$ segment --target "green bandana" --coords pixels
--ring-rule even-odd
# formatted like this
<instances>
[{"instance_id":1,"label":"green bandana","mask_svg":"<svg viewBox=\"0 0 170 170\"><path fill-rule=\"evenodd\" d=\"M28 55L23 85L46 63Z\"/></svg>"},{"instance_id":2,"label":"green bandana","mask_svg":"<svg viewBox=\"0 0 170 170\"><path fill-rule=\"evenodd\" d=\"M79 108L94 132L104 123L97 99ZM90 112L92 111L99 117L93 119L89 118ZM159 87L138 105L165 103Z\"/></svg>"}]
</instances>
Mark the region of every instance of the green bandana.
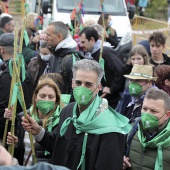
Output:
<instances>
[{"instance_id":1,"label":"green bandana","mask_svg":"<svg viewBox=\"0 0 170 170\"><path fill-rule=\"evenodd\" d=\"M69 94L61 94L60 97L61 100L65 107L70 101L71 95Z\"/></svg>"},{"instance_id":2,"label":"green bandana","mask_svg":"<svg viewBox=\"0 0 170 170\"><path fill-rule=\"evenodd\" d=\"M151 140L147 142L146 143L146 139L143 134L139 125L138 132L138 137L143 148L145 149L146 147L151 148L157 148L157 155L156 159L155 166L154 170L163 170L163 159L162 148L165 148L170 146L170 121L169 121L166 127L156 136Z\"/></svg>"},{"instance_id":3,"label":"green bandana","mask_svg":"<svg viewBox=\"0 0 170 170\"><path fill-rule=\"evenodd\" d=\"M109 36L111 33L110 28L108 28L107 33Z\"/></svg>"},{"instance_id":4,"label":"green bandana","mask_svg":"<svg viewBox=\"0 0 170 170\"><path fill-rule=\"evenodd\" d=\"M76 133L79 134L83 132L85 133L84 138L82 150L82 152L79 164L77 168L78 169L82 163L81 169L84 170L85 168L85 162L84 155L85 157L86 146L88 135L89 134L93 134L98 135L113 132L121 133L122 134L127 134L131 129L131 125L127 122L129 122L129 119L116 112L108 106L106 107L105 105L106 99L102 99L97 95L94 101L90 104L88 108L81 113L79 117L77 117L76 110L78 105L76 102L73 109L73 116L72 118L70 117L66 119L63 123L61 127L60 134L62 136L66 133L68 126L71 121L73 121L73 124L76 129Z\"/></svg>"}]
</instances>

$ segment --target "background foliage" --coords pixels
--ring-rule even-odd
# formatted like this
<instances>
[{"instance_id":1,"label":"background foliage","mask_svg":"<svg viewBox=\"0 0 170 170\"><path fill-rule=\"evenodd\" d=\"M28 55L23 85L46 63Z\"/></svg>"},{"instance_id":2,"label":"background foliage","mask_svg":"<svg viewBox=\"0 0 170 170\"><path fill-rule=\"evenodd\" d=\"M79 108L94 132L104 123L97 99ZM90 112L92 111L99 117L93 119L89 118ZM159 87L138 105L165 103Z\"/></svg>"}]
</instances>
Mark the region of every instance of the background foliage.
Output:
<instances>
[{"instance_id":1,"label":"background foliage","mask_svg":"<svg viewBox=\"0 0 170 170\"><path fill-rule=\"evenodd\" d=\"M146 9L145 10L145 17L147 17L157 19L163 20L167 21L167 13L168 5L167 0L149 0L148 3L148 5ZM135 0L135 4L137 8L138 0ZM138 14L138 9L136 11Z\"/></svg>"}]
</instances>

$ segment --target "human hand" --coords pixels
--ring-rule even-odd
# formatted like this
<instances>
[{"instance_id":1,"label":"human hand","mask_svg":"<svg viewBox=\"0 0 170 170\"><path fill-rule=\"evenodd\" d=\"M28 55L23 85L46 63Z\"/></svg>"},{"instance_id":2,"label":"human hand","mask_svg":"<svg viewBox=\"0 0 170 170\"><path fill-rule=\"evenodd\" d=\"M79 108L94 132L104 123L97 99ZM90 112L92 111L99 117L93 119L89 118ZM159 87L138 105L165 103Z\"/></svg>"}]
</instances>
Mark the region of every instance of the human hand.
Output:
<instances>
[{"instance_id":1,"label":"human hand","mask_svg":"<svg viewBox=\"0 0 170 170\"><path fill-rule=\"evenodd\" d=\"M10 145L14 144L18 144L18 137L14 135L11 134L11 132L8 132L7 139L7 144Z\"/></svg>"},{"instance_id":2,"label":"human hand","mask_svg":"<svg viewBox=\"0 0 170 170\"><path fill-rule=\"evenodd\" d=\"M129 157L125 157L124 155L123 164L123 170L129 168L127 167L131 167L131 165L129 161Z\"/></svg>"},{"instance_id":3,"label":"human hand","mask_svg":"<svg viewBox=\"0 0 170 170\"><path fill-rule=\"evenodd\" d=\"M104 93L111 94L111 91L109 87L104 87L102 92Z\"/></svg>"},{"instance_id":4,"label":"human hand","mask_svg":"<svg viewBox=\"0 0 170 170\"><path fill-rule=\"evenodd\" d=\"M37 122L27 115L25 119L24 115L22 118L22 123L21 123L25 131L30 132L34 135L38 135L40 132L42 128L43 127L39 126Z\"/></svg>"},{"instance_id":5,"label":"human hand","mask_svg":"<svg viewBox=\"0 0 170 170\"><path fill-rule=\"evenodd\" d=\"M101 98L105 98L107 95L107 93L103 93L100 97Z\"/></svg>"},{"instance_id":6,"label":"human hand","mask_svg":"<svg viewBox=\"0 0 170 170\"><path fill-rule=\"evenodd\" d=\"M40 40L40 35L35 35L37 36L33 37L32 42L34 43L38 43Z\"/></svg>"},{"instance_id":7,"label":"human hand","mask_svg":"<svg viewBox=\"0 0 170 170\"><path fill-rule=\"evenodd\" d=\"M4 118L6 118L10 120L12 120L12 107L9 108L11 109L6 108L4 114Z\"/></svg>"}]
</instances>

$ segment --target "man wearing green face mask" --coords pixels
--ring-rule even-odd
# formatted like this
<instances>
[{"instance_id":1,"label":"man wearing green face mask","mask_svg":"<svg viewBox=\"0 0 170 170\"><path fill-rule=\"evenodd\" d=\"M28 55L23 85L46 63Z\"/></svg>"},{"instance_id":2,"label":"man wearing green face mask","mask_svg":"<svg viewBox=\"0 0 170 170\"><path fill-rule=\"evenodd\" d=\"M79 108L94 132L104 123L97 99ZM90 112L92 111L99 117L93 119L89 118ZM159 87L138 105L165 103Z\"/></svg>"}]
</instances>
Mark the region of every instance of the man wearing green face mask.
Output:
<instances>
[{"instance_id":1,"label":"man wearing green face mask","mask_svg":"<svg viewBox=\"0 0 170 170\"><path fill-rule=\"evenodd\" d=\"M85 59L77 62L73 67L73 77L72 84L74 97L76 102L68 104L62 111L60 115L60 121L57 129L54 130L52 134L48 133L44 129L37 125L37 123L28 116L27 121L24 117L22 125L23 125L25 130L30 131L30 129L38 142L47 150L53 154L49 163L65 166L73 170L121 170L123 167L123 148L124 134L127 134L130 130L132 126L128 123L129 119L116 112L109 107L107 100L99 97L97 93L100 89L100 82L103 76L103 70L99 63L95 61Z\"/></svg>"},{"instance_id":2,"label":"man wearing green face mask","mask_svg":"<svg viewBox=\"0 0 170 170\"><path fill-rule=\"evenodd\" d=\"M127 78L129 78L129 88L125 90L121 101L119 103L116 109L116 111L122 114L127 117L131 120L135 119L136 117L140 117L141 113L141 109L144 97L148 90L152 88L158 88L153 85L153 81L156 80L156 77L153 77L153 70L152 66L146 65L139 65L135 64L132 69L131 73L128 75L123 75Z\"/></svg>"},{"instance_id":3,"label":"man wearing green face mask","mask_svg":"<svg viewBox=\"0 0 170 170\"><path fill-rule=\"evenodd\" d=\"M141 113L141 120L138 127L138 131L134 134L130 147L130 151L128 156L123 158L125 159L124 160L123 169L138 170L138 169L157 170L169 170L170 166L170 156L169 158L170 152L170 116L170 99L168 95L168 94L161 90L157 89L151 89L146 95L144 99Z\"/></svg>"}]
</instances>

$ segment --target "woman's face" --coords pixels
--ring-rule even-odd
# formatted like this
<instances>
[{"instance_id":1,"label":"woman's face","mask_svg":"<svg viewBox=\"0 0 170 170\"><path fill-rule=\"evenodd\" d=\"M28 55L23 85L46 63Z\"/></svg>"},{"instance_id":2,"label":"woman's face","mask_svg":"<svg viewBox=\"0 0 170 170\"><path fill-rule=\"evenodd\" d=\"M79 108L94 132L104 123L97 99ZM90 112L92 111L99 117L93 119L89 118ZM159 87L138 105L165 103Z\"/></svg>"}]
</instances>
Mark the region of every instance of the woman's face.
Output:
<instances>
[{"instance_id":1,"label":"woman's face","mask_svg":"<svg viewBox=\"0 0 170 170\"><path fill-rule=\"evenodd\" d=\"M109 15L107 21L107 25L105 26L110 27L111 27L112 21L111 15Z\"/></svg>"},{"instance_id":2,"label":"woman's face","mask_svg":"<svg viewBox=\"0 0 170 170\"><path fill-rule=\"evenodd\" d=\"M47 84L46 86L42 87L38 92L35 100L36 102L40 100L44 100L49 101L56 102L56 95L55 91L51 86L50 88Z\"/></svg>"},{"instance_id":3,"label":"woman's face","mask_svg":"<svg viewBox=\"0 0 170 170\"><path fill-rule=\"evenodd\" d=\"M137 54L133 54L135 55L131 56L131 63L133 67L135 65L133 64L144 65L144 59L141 55Z\"/></svg>"}]
</instances>

